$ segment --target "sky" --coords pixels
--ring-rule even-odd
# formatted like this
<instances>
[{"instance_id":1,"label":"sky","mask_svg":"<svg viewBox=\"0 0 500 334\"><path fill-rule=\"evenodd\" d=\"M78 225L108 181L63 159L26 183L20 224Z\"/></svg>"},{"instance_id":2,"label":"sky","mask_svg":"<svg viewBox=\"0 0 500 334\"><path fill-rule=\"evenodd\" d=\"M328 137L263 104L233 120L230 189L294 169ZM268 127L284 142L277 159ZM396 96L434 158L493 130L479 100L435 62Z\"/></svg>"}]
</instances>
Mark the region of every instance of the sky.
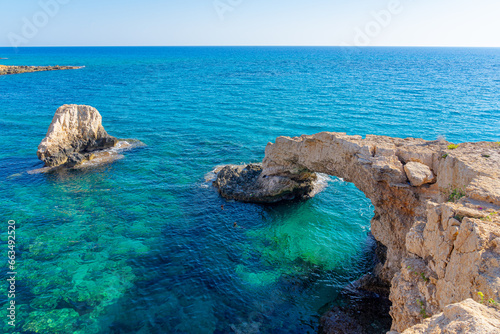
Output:
<instances>
[{"instance_id":1,"label":"sky","mask_svg":"<svg viewBox=\"0 0 500 334\"><path fill-rule=\"evenodd\" d=\"M381 46L455 46L500 47L500 0L139 0L0 0L0 46L193 46L226 45Z\"/></svg>"}]
</instances>

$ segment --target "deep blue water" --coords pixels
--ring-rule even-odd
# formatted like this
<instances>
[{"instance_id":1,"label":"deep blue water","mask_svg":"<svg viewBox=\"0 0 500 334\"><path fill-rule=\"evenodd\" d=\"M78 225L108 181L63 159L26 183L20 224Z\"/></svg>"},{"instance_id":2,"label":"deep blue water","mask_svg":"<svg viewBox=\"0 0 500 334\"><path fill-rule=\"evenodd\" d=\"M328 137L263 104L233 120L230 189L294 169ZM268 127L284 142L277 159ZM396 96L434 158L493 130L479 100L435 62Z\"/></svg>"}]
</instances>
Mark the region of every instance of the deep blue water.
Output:
<instances>
[{"instance_id":1,"label":"deep blue water","mask_svg":"<svg viewBox=\"0 0 500 334\"><path fill-rule=\"evenodd\" d=\"M367 236L373 209L366 197L351 185L332 177L327 188L310 201L269 206L225 202L204 178L216 165L262 161L265 145L282 134L291 136L327 131L435 139L440 135L453 142L500 140L500 49L420 48L188 48L0 48L1 65L85 65L82 70L43 72L0 77L0 194L3 225L2 240L7 241L7 219L16 220L17 302L17 332L31 333L314 333L320 312L333 301L342 287L371 268L373 244ZM136 138L148 145L125 153L126 159L92 169L31 175L25 172L42 166L35 153L57 108L64 104L90 104L100 111L107 132L119 138ZM5 320L1 322L3 332L12 332ZM4 291L1 303L8 302ZM1 275L6 276L6 262ZM1 315L5 319L5 303Z\"/></svg>"}]
</instances>

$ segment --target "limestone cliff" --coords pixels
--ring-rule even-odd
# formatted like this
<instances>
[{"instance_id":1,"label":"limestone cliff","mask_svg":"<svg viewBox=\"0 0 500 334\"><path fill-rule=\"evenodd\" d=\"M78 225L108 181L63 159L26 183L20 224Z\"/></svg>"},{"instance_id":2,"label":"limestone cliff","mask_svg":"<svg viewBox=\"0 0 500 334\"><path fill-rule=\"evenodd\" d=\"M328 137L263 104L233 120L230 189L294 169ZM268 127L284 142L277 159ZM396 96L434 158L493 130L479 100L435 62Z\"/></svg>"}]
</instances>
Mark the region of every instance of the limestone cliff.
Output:
<instances>
[{"instance_id":1,"label":"limestone cliff","mask_svg":"<svg viewBox=\"0 0 500 334\"><path fill-rule=\"evenodd\" d=\"M38 146L37 156L44 162L46 167L52 167L62 165L71 166L75 166L92 157L91 152L108 148L115 146L119 142L115 137L109 136L102 125L102 118L97 109L89 106L79 105L62 105L56 112L50 125L46 136Z\"/></svg>"},{"instance_id":2,"label":"limestone cliff","mask_svg":"<svg viewBox=\"0 0 500 334\"><path fill-rule=\"evenodd\" d=\"M443 312L447 305L471 298L480 301L480 293L484 294L483 300L500 301L500 143L464 143L457 146L445 141L429 141L411 138L403 139L380 136L349 136L344 133L324 133L293 138L279 136L274 143L268 143L258 187L280 187L274 183L265 181L278 177L300 179L302 175L318 172L336 176L353 183L372 201L375 211L371 222L372 232L377 241L387 247L386 261L376 268L376 274L391 285L390 297L392 304L393 330L401 332L421 322L425 318Z\"/></svg>"}]
</instances>

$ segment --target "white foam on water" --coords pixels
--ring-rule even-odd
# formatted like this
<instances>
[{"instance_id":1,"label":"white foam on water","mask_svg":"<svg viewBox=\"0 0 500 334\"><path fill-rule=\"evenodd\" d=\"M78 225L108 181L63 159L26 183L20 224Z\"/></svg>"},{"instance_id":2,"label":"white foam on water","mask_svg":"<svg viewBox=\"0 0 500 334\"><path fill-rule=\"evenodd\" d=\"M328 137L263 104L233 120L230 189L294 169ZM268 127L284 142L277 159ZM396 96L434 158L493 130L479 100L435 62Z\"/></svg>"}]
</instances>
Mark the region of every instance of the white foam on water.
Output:
<instances>
[{"instance_id":1,"label":"white foam on water","mask_svg":"<svg viewBox=\"0 0 500 334\"><path fill-rule=\"evenodd\" d=\"M331 177L329 175L321 173L317 173L317 179L314 183L314 187L312 192L311 193L311 197L315 196L327 188L328 184L333 181Z\"/></svg>"},{"instance_id":2,"label":"white foam on water","mask_svg":"<svg viewBox=\"0 0 500 334\"><path fill-rule=\"evenodd\" d=\"M204 178L206 183L210 183L216 180L217 175L220 171L223 168L228 165L218 165L214 167L213 170L205 174Z\"/></svg>"}]
</instances>

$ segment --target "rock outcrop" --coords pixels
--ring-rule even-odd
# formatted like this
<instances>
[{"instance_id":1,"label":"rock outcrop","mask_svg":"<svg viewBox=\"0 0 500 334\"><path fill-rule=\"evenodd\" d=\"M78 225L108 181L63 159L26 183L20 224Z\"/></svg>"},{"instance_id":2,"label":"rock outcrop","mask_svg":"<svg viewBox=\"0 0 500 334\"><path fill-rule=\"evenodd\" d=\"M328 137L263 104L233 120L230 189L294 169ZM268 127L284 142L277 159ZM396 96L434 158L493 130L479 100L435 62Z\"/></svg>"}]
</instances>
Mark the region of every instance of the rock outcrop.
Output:
<instances>
[{"instance_id":1,"label":"rock outcrop","mask_svg":"<svg viewBox=\"0 0 500 334\"><path fill-rule=\"evenodd\" d=\"M383 262L374 269L379 278L390 284L391 315L393 320L392 330L401 332L421 322L427 317L442 313L448 305L472 298L479 302L481 293L488 300L500 302L500 143L481 142L453 145L443 140L431 141L411 138L403 139L380 136L349 136L344 133L324 133L293 138L280 137L267 145L261 175L267 178L298 178L316 172L332 175L353 183L371 200L375 210L371 223L373 237L387 249ZM260 182L259 186L266 187L267 182Z\"/></svg>"},{"instance_id":2,"label":"rock outcrop","mask_svg":"<svg viewBox=\"0 0 500 334\"><path fill-rule=\"evenodd\" d=\"M262 166L258 164L250 164L245 166L228 165L218 171L216 179L213 184L219 191L220 195L225 198L244 202L265 203L274 203L284 200L301 199L305 199L309 198L314 189L315 173L306 172L293 174L269 176L262 173Z\"/></svg>"},{"instance_id":3,"label":"rock outcrop","mask_svg":"<svg viewBox=\"0 0 500 334\"><path fill-rule=\"evenodd\" d=\"M65 70L76 69L80 69L84 67L80 66L58 66L60 65L54 66L10 66L0 65L0 75L5 75L16 74L36 72L45 71Z\"/></svg>"},{"instance_id":4,"label":"rock outcrop","mask_svg":"<svg viewBox=\"0 0 500 334\"><path fill-rule=\"evenodd\" d=\"M50 125L46 136L39 145L37 153L38 158L44 162L46 167L51 167L63 165L69 167L73 167L93 158L93 152L113 147L118 143L118 139L114 137L109 136L102 125L102 118L97 109L90 106L78 105L62 105L56 112Z\"/></svg>"}]
</instances>

